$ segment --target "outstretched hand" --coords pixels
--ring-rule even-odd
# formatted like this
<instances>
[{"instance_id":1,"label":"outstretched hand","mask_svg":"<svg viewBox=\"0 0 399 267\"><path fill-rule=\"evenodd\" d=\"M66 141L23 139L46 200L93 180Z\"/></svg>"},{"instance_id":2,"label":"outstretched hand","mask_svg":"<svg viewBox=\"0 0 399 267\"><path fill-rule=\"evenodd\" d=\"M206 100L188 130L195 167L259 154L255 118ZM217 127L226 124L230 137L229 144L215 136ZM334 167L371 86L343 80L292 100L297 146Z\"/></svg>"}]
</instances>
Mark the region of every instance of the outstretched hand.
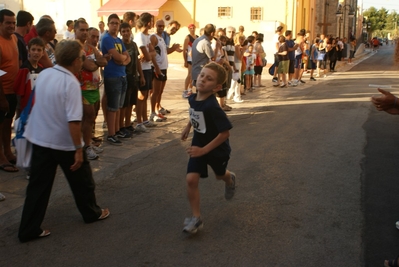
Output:
<instances>
[{"instance_id":1,"label":"outstretched hand","mask_svg":"<svg viewBox=\"0 0 399 267\"><path fill-rule=\"evenodd\" d=\"M377 96L373 96L371 97L371 101L376 108L376 109L380 111L384 111L390 114L399 114L399 103L397 103L398 99L391 93L382 89L378 88L378 90L382 95Z\"/></svg>"}]
</instances>

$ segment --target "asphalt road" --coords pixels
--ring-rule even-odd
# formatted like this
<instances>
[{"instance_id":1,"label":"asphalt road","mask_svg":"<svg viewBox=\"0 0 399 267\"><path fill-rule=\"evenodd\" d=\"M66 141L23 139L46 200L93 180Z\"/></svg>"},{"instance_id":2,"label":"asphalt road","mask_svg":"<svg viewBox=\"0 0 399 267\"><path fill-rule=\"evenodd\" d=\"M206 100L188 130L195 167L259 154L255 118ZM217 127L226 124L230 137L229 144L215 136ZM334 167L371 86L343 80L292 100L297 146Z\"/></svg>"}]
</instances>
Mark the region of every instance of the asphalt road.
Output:
<instances>
[{"instance_id":1,"label":"asphalt road","mask_svg":"<svg viewBox=\"0 0 399 267\"><path fill-rule=\"evenodd\" d=\"M397 118L377 111L370 105L369 98L377 91L368 84L396 84L398 71L392 64L393 47L383 47L380 51L356 65L349 71L336 73L310 86L280 89L265 89L258 93L258 102L265 104L254 107L244 105L229 115L234 127L231 132L232 153L229 168L237 173L237 188L235 197L229 202L223 199L223 184L215 180L213 175L200 182L201 200L204 229L195 236L186 236L181 232L184 218L190 214L185 192L185 173L187 158L183 148L189 144L175 139L143 153L117 171L111 179L102 180L97 186L97 197L100 205L110 208L112 215L108 220L86 225L82 222L69 191L53 200L48 210L43 227L52 231L51 237L20 245L16 237L18 222L12 220L0 233L0 266L280 266L284 267L341 266L382 266L383 260L397 256L399 244L398 232L395 228L399 203L396 161L399 155L399 133L397 129ZM12 212L17 216L22 211L18 209Z\"/></svg>"}]
</instances>

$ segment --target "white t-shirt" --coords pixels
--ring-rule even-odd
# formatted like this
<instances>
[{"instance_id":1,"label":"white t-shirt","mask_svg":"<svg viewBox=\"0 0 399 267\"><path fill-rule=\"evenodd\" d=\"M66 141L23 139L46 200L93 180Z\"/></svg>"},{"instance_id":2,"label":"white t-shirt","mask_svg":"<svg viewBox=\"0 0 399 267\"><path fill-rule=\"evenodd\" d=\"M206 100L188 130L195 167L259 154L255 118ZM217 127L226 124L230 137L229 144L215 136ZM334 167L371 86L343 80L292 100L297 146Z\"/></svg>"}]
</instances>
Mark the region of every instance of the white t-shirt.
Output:
<instances>
[{"instance_id":1,"label":"white t-shirt","mask_svg":"<svg viewBox=\"0 0 399 267\"><path fill-rule=\"evenodd\" d=\"M64 39L75 39L75 33L73 32L69 32L67 29L64 34Z\"/></svg>"},{"instance_id":2,"label":"white t-shirt","mask_svg":"<svg viewBox=\"0 0 399 267\"><path fill-rule=\"evenodd\" d=\"M158 42L157 46L155 47L156 53L156 61L158 65L161 70L164 70L168 68L168 67L167 46L163 38L156 34L152 34L157 38Z\"/></svg>"},{"instance_id":3,"label":"white t-shirt","mask_svg":"<svg viewBox=\"0 0 399 267\"><path fill-rule=\"evenodd\" d=\"M42 71L36 80L35 97L35 102L24 133L24 137L32 143L44 147L64 151L76 151L69 129L69 122L82 120L83 110L81 90L79 82L73 74L68 70L58 65L52 68L48 68ZM83 140L80 141L83 145Z\"/></svg>"},{"instance_id":4,"label":"white t-shirt","mask_svg":"<svg viewBox=\"0 0 399 267\"><path fill-rule=\"evenodd\" d=\"M148 35L146 35L141 32L140 32L136 34L134 38L134 41L137 45L139 49L142 47L144 47L149 51L148 45L150 44L150 36ZM141 63L141 65L143 70L150 70L151 68L151 61L145 61Z\"/></svg>"}]
</instances>

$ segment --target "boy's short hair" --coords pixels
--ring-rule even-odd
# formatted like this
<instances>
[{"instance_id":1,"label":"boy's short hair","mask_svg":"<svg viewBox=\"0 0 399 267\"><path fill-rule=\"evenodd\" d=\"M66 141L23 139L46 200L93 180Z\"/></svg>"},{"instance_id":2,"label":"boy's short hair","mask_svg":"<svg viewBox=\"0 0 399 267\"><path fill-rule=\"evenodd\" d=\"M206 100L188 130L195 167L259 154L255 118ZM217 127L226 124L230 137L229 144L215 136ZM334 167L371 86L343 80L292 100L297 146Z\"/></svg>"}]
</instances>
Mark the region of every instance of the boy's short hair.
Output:
<instances>
[{"instance_id":1,"label":"boy's short hair","mask_svg":"<svg viewBox=\"0 0 399 267\"><path fill-rule=\"evenodd\" d=\"M67 20L66 25L67 26L69 27L69 25L74 23L75 22L71 20Z\"/></svg>"},{"instance_id":2,"label":"boy's short hair","mask_svg":"<svg viewBox=\"0 0 399 267\"><path fill-rule=\"evenodd\" d=\"M125 22L123 22L120 26L119 31L121 31L123 29L127 28L131 29L131 27L129 23Z\"/></svg>"},{"instance_id":3,"label":"boy's short hair","mask_svg":"<svg viewBox=\"0 0 399 267\"><path fill-rule=\"evenodd\" d=\"M34 45L35 45L39 46L43 48L44 51L45 48L45 44L43 40L41 38L35 37L36 38L32 38L28 43L28 49L29 49Z\"/></svg>"},{"instance_id":4,"label":"boy's short hair","mask_svg":"<svg viewBox=\"0 0 399 267\"><path fill-rule=\"evenodd\" d=\"M118 19L120 22L119 16L116 14L115 13L111 14L108 18L108 23L113 19Z\"/></svg>"},{"instance_id":5,"label":"boy's short hair","mask_svg":"<svg viewBox=\"0 0 399 267\"><path fill-rule=\"evenodd\" d=\"M286 36L292 35L292 31L291 30L287 30L285 33L285 37Z\"/></svg>"},{"instance_id":6,"label":"boy's short hair","mask_svg":"<svg viewBox=\"0 0 399 267\"><path fill-rule=\"evenodd\" d=\"M285 42L286 38L284 37L286 36L280 35L278 39L280 43L281 43Z\"/></svg>"},{"instance_id":7,"label":"boy's short hair","mask_svg":"<svg viewBox=\"0 0 399 267\"><path fill-rule=\"evenodd\" d=\"M208 68L216 72L217 74L217 84L223 85L222 84L226 82L227 77L227 73L226 71L221 65L214 62L211 62L207 64L202 68Z\"/></svg>"}]
</instances>

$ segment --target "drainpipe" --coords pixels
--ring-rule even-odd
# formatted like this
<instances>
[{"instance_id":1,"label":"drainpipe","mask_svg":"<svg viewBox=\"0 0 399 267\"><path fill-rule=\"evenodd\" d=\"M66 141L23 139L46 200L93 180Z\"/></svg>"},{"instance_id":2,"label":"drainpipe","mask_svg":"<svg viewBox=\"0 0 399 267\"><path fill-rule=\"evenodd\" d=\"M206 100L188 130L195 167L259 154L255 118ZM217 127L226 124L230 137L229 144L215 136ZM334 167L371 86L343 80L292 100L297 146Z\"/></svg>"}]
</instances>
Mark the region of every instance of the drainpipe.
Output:
<instances>
[{"instance_id":1,"label":"drainpipe","mask_svg":"<svg viewBox=\"0 0 399 267\"><path fill-rule=\"evenodd\" d=\"M193 22L195 25L196 19L196 0L193 0L193 13L192 11L193 17Z\"/></svg>"}]
</instances>

